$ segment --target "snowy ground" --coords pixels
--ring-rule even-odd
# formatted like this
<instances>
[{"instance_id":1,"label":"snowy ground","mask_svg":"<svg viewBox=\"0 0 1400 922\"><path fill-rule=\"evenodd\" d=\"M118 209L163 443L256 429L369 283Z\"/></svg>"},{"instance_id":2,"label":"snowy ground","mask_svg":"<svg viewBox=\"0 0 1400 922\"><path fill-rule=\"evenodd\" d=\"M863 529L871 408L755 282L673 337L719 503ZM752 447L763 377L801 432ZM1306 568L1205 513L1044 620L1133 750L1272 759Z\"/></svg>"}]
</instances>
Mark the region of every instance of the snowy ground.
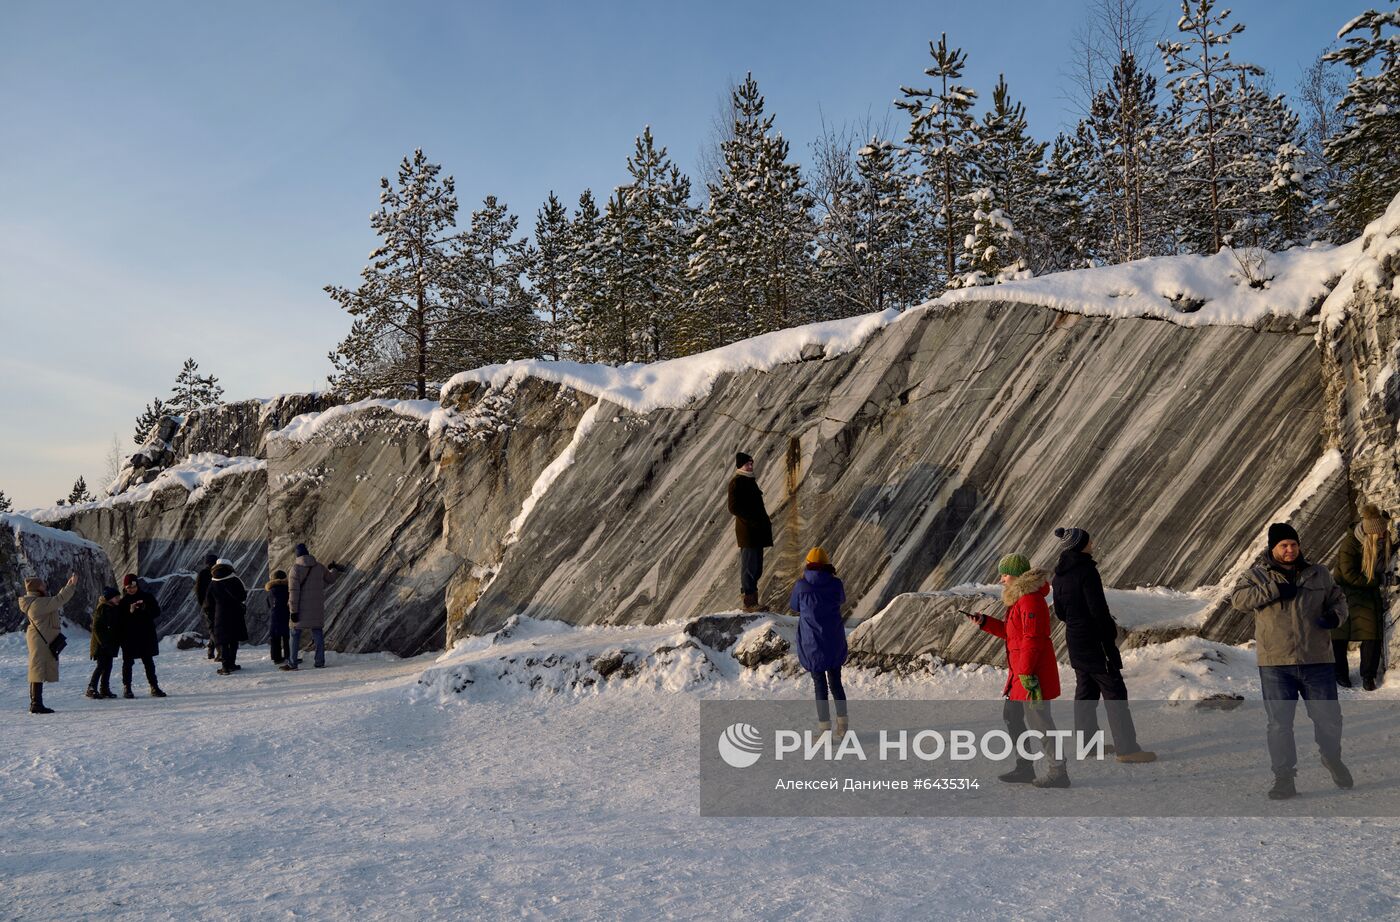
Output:
<instances>
[{"instance_id":1,"label":"snowy ground","mask_svg":"<svg viewBox=\"0 0 1400 922\"><path fill-rule=\"evenodd\" d=\"M805 697L806 687L775 672L698 666L691 649L610 683L574 686L578 657L612 649L647 651L679 638L676 626L573 631L527 622L496 644L484 639L445 657L336 656L326 670L275 672L263 647L246 651L241 674L218 678L201 651L165 651L157 662L169 698L128 700L84 700L86 640L79 630L48 700L60 713L43 718L25 713L24 656L20 635L0 635L0 817L0 919L125 918L818 918L1395 918L1400 910L1400 820L1106 819L1065 820L711 819L698 816L696 726L699 697ZM1170 697L1225 690L1258 696L1249 652L1187 639L1125 655L1129 684L1139 697ZM996 669L942 667L912 681L856 673L847 684L853 698L994 696L1001 685ZM449 691L449 678L471 677L461 694ZM1377 694L1400 698L1396 681Z\"/></svg>"}]
</instances>

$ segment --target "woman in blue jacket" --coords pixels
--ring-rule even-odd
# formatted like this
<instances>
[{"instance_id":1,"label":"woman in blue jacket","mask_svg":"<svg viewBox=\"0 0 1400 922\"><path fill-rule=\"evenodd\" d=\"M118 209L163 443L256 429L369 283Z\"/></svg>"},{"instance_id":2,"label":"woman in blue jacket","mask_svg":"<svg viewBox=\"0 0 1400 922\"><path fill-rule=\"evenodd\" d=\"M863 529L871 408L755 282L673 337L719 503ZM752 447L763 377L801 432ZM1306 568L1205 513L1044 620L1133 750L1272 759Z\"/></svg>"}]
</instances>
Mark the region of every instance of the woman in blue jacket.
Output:
<instances>
[{"instance_id":1,"label":"woman in blue jacket","mask_svg":"<svg viewBox=\"0 0 1400 922\"><path fill-rule=\"evenodd\" d=\"M792 591L789 607L800 614L797 636L797 653L800 664L811 673L814 685L820 732L831 730L828 692L836 703L836 733L839 738L848 731L846 697L841 681L841 669L849 652L840 608L845 601L844 587L823 549L815 546L807 555L805 572Z\"/></svg>"}]
</instances>

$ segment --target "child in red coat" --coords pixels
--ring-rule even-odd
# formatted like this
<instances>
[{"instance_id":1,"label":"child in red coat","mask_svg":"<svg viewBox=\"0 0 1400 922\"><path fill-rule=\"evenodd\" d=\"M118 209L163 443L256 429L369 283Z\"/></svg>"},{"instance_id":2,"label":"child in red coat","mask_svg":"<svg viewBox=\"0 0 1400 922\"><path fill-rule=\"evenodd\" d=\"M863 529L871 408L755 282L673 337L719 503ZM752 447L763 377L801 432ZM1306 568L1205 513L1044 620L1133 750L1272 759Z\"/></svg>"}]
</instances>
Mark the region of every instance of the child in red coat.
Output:
<instances>
[{"instance_id":1,"label":"child in red coat","mask_svg":"<svg viewBox=\"0 0 1400 922\"><path fill-rule=\"evenodd\" d=\"M1007 613L1005 621L981 613L967 616L982 629L1005 640L1010 671L1002 694L1007 698L1003 716L1014 741L1027 731L1027 725L1043 734L1055 730L1049 702L1060 695L1059 669L1051 639L1050 613L1045 599L1050 591L1048 571L1032 568L1024 555L1010 554L1000 560L998 567ZM998 778L1007 783L1033 783L1038 787L1069 787L1070 783L1063 759L1055 759L1047 751L1048 775L1040 779L1035 778L1034 763L1021 755L1018 746L1016 767Z\"/></svg>"}]
</instances>

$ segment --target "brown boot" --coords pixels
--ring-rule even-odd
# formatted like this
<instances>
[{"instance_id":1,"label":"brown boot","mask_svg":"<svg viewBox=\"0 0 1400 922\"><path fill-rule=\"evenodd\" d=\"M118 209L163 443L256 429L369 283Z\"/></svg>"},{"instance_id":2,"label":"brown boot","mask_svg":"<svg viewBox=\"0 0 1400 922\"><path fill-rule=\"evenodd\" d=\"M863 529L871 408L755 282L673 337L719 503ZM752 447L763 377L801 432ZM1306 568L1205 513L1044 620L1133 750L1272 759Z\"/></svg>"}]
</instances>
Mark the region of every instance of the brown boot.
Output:
<instances>
[{"instance_id":1,"label":"brown boot","mask_svg":"<svg viewBox=\"0 0 1400 922\"><path fill-rule=\"evenodd\" d=\"M1155 752L1141 750L1131 753L1117 755L1116 760L1121 763L1138 764L1154 762L1157 757Z\"/></svg>"},{"instance_id":2,"label":"brown boot","mask_svg":"<svg viewBox=\"0 0 1400 922\"><path fill-rule=\"evenodd\" d=\"M752 613L760 611L758 602L758 598L756 594L743 594L742 599L742 610L746 613Z\"/></svg>"}]
</instances>

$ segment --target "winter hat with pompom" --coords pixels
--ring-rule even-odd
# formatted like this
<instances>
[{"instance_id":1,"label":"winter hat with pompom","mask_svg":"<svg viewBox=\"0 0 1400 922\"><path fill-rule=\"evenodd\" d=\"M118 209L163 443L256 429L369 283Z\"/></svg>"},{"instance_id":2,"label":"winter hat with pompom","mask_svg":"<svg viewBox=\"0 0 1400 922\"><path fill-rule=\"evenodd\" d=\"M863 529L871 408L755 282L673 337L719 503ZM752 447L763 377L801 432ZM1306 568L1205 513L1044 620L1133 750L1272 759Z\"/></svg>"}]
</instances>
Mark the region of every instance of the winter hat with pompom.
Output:
<instances>
[{"instance_id":1,"label":"winter hat with pompom","mask_svg":"<svg viewBox=\"0 0 1400 922\"><path fill-rule=\"evenodd\" d=\"M119 597L120 593L116 587L112 586L103 587L102 594L102 598L106 600L111 600Z\"/></svg>"},{"instance_id":2,"label":"winter hat with pompom","mask_svg":"<svg viewBox=\"0 0 1400 922\"><path fill-rule=\"evenodd\" d=\"M1029 560L1022 554L1013 553L1005 556L998 562L998 574L1007 576L1018 577L1029 571L1031 567Z\"/></svg>"},{"instance_id":3,"label":"winter hat with pompom","mask_svg":"<svg viewBox=\"0 0 1400 922\"><path fill-rule=\"evenodd\" d=\"M1089 543L1090 535L1086 530L1074 527L1066 528L1055 528L1054 535L1059 541L1059 547L1062 552L1080 550Z\"/></svg>"}]
</instances>

